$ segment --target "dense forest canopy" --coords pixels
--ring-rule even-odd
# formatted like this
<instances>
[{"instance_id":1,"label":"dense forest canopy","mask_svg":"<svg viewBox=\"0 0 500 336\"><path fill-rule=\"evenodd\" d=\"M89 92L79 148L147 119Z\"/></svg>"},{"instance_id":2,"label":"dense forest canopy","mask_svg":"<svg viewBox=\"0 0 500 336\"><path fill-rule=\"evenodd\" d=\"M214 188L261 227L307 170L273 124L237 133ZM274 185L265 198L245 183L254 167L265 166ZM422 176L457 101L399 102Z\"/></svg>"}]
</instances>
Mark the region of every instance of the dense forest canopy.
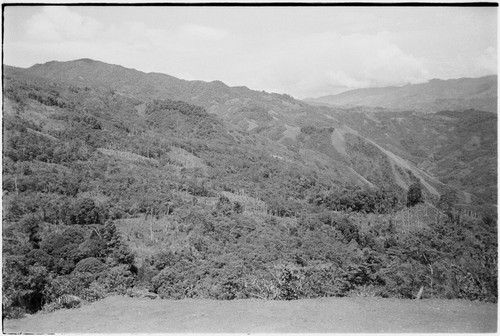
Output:
<instances>
[{"instance_id":1,"label":"dense forest canopy","mask_svg":"<svg viewBox=\"0 0 500 336\"><path fill-rule=\"evenodd\" d=\"M317 119L308 125L299 114L295 123L275 124L278 113L272 114L260 105L248 113L265 114L259 122L269 121L269 126L258 125L253 132L241 128L222 114L208 113L206 107L174 98L143 97L92 83L71 83L40 77L21 69L5 68L3 94L3 317L16 317L44 309L48 311L72 305L73 300L96 301L111 293L134 295L147 290L163 298L200 298L223 299L255 298L288 300L313 297L363 295L413 299L422 286L426 297L497 301L497 236L496 213L472 203L467 208L455 206L462 195L456 186L440 184L410 165L401 166L400 159L385 155L377 144L355 135L341 133L338 124L322 125ZM351 157L341 157L330 139L341 138L349 142L342 149ZM271 97L296 113L293 97ZM321 109L310 112L317 118L326 118ZM234 110L244 115L244 105ZM219 90L228 89L214 82ZM281 134L291 139L284 143Z\"/></svg>"}]
</instances>

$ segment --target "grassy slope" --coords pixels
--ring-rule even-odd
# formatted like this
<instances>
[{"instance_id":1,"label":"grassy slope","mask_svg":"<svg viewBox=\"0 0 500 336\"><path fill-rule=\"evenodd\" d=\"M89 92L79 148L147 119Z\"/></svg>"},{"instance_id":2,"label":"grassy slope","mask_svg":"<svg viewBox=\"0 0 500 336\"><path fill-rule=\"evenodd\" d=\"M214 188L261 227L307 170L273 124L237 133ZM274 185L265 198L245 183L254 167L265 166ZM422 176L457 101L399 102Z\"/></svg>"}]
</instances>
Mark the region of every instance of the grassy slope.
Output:
<instances>
[{"instance_id":1,"label":"grassy slope","mask_svg":"<svg viewBox=\"0 0 500 336\"><path fill-rule=\"evenodd\" d=\"M176 301L164 300L136 299L124 297L110 297L79 309L58 311L50 314L39 314L19 320L5 321L3 332L13 333L27 332L40 333L154 333L158 332L193 333L329 333L369 333L376 332L393 333L442 333L451 332L458 333L497 332L497 305L453 300L426 300L418 301L372 298L328 298L287 302L279 301L249 300L220 301L200 300L186 300Z\"/></svg>"}]
</instances>

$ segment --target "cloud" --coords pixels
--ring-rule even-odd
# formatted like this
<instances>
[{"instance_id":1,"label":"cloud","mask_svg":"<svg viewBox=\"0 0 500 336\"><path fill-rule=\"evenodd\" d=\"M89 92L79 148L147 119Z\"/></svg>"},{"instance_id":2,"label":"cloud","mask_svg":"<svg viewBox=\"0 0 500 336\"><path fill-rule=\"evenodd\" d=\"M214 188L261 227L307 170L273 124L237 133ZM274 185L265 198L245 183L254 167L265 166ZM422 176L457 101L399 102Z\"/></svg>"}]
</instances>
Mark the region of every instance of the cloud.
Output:
<instances>
[{"instance_id":1,"label":"cloud","mask_svg":"<svg viewBox=\"0 0 500 336\"><path fill-rule=\"evenodd\" d=\"M33 15L24 22L16 24L24 31L24 39L11 39L7 36L4 50L6 63L19 66L30 66L35 63L41 63L51 60L69 60L81 58L91 58L135 68L144 71L166 72L172 75L189 72L195 76L196 72L191 70L189 62L200 64L202 60L206 62L210 60L217 61L220 54L224 52L220 47L219 42L230 36L227 31L214 28L205 25L187 24L180 26L174 26L167 29L153 28L146 22L128 20L116 21L109 23L100 22L91 17L80 14L76 8L60 6L45 6L40 8L40 12Z\"/></svg>"},{"instance_id":2,"label":"cloud","mask_svg":"<svg viewBox=\"0 0 500 336\"><path fill-rule=\"evenodd\" d=\"M478 50L466 50L444 57L434 58L429 64L429 69L433 78L450 79L464 77L479 77L498 73L497 72L497 51L496 47L491 46L486 48Z\"/></svg>"},{"instance_id":3,"label":"cloud","mask_svg":"<svg viewBox=\"0 0 500 336\"><path fill-rule=\"evenodd\" d=\"M485 74L497 73L497 52L496 48L490 46L490 47L486 48L477 58L476 67L477 68L479 72L481 72Z\"/></svg>"},{"instance_id":4,"label":"cloud","mask_svg":"<svg viewBox=\"0 0 500 336\"><path fill-rule=\"evenodd\" d=\"M389 40L389 35L385 33L369 34L341 34L334 32L325 32L292 38L263 53L256 55L249 55L243 62L249 64L247 70L242 77L256 76L251 83L256 87L264 87L269 86L280 92L287 92L298 97L304 97L310 95L327 94L328 88L349 87L365 87L393 85L425 81L429 75L423 60L406 53Z\"/></svg>"},{"instance_id":5,"label":"cloud","mask_svg":"<svg viewBox=\"0 0 500 336\"><path fill-rule=\"evenodd\" d=\"M179 29L180 33L188 36L206 40L220 40L229 35L226 31L210 27L200 25L192 24L186 24Z\"/></svg>"},{"instance_id":6,"label":"cloud","mask_svg":"<svg viewBox=\"0 0 500 336\"><path fill-rule=\"evenodd\" d=\"M66 7L51 6L43 7L42 12L34 15L26 21L26 31L29 37L39 40L59 41L66 39L91 39L95 37L97 33L102 27L100 23L91 18L82 16L70 10Z\"/></svg>"},{"instance_id":7,"label":"cloud","mask_svg":"<svg viewBox=\"0 0 500 336\"><path fill-rule=\"evenodd\" d=\"M27 21L25 27L26 31L26 35L32 39L30 42L36 44L58 42L73 43L79 41L83 41L91 45L101 44L102 48L110 44L121 44L126 45L129 49L131 45L142 46L149 46L160 45L165 39L167 32L161 29L153 29L141 22L125 21L118 26L114 25L101 23L90 17L81 15L72 10L67 7L59 7L49 6L43 8L41 12L34 15Z\"/></svg>"},{"instance_id":8,"label":"cloud","mask_svg":"<svg viewBox=\"0 0 500 336\"><path fill-rule=\"evenodd\" d=\"M64 7L46 6L25 21L14 23L11 30L24 31L24 36L6 34L4 44L5 62L10 65L27 66L52 60L69 60L88 57L145 71L163 72L176 77L211 81L217 79L232 85L243 85L258 90L291 94L298 98L325 95L346 88L385 86L423 82L431 78L454 78L489 74L497 72L497 53L495 41L479 39L489 30L475 30L468 27L465 31L471 34L462 42L464 32L448 27L445 34L434 26L416 29L414 21L406 30L392 27L398 20L392 20L390 25L386 25L391 15L382 18L370 12L352 21L351 9L334 20L328 15L328 21L340 22L332 26L310 23L311 29L292 29L262 20L259 33L235 15L231 16L232 21L214 22L213 27L203 23L210 22L205 16L188 23L182 19L165 22L155 21L155 28L148 20L138 21L141 16L132 16L129 11L116 11L115 16L106 23L82 14L77 7ZM399 15L405 23L407 17ZM218 29L219 24L226 29Z\"/></svg>"}]
</instances>

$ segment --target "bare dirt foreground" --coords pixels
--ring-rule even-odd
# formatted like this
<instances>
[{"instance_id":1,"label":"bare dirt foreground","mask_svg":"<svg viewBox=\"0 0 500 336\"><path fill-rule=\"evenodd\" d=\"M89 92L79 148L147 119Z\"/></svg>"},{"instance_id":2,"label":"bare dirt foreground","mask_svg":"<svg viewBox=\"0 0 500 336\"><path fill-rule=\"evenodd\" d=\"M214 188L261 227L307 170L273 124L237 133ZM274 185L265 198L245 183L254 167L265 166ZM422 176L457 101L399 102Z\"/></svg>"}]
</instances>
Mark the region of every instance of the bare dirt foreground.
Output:
<instances>
[{"instance_id":1,"label":"bare dirt foreground","mask_svg":"<svg viewBox=\"0 0 500 336\"><path fill-rule=\"evenodd\" d=\"M374 298L327 298L292 301L239 300L231 301L193 300L188 299L177 301L144 299L114 296L77 309L61 310L48 314L39 313L22 319L4 321L3 333L154 333L158 332L193 333L201 332L206 333L289 333L382 332L386 333L393 332L405 333L410 332L457 332L461 333L480 332L497 332L497 305L493 304L453 300L405 300Z\"/></svg>"}]
</instances>

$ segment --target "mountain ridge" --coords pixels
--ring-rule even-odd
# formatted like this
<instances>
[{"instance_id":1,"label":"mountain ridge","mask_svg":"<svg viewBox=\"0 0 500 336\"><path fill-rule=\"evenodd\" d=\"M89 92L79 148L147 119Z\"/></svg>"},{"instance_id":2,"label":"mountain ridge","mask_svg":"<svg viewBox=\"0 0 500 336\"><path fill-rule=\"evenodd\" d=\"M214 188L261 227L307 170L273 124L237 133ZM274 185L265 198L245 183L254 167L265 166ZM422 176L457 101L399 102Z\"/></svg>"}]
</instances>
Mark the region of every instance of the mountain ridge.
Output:
<instances>
[{"instance_id":1,"label":"mountain ridge","mask_svg":"<svg viewBox=\"0 0 500 336\"><path fill-rule=\"evenodd\" d=\"M306 99L304 101L311 103L335 106L357 106L378 107L396 110L411 110L426 113L437 112L443 110L464 110L472 108L497 113L497 75L489 75L484 77L472 78L468 77L444 80L440 79L433 79L425 83L386 87L355 89L338 94Z\"/></svg>"},{"instance_id":2,"label":"mountain ridge","mask_svg":"<svg viewBox=\"0 0 500 336\"><path fill-rule=\"evenodd\" d=\"M431 175L403 157L363 134L345 130L346 120L341 122L330 107L311 106L288 95L256 91L243 87L230 87L220 81L186 81L166 74L156 73L147 73L137 70L88 59L80 59L75 61L38 64L26 69L12 69L14 70L61 82L85 86L89 85L100 89L142 101L144 106L155 99L169 99L183 101L204 107L209 113L215 114L225 121L228 127L238 129L265 142L269 148L274 148L272 154L281 157L294 158L315 169L325 169L339 178L361 185L379 185L388 183L406 190L415 176L423 180L426 189L437 198L443 192L442 183ZM368 168L376 161L378 169ZM329 127L334 130L324 132ZM389 90L398 90L394 86Z\"/></svg>"}]
</instances>

